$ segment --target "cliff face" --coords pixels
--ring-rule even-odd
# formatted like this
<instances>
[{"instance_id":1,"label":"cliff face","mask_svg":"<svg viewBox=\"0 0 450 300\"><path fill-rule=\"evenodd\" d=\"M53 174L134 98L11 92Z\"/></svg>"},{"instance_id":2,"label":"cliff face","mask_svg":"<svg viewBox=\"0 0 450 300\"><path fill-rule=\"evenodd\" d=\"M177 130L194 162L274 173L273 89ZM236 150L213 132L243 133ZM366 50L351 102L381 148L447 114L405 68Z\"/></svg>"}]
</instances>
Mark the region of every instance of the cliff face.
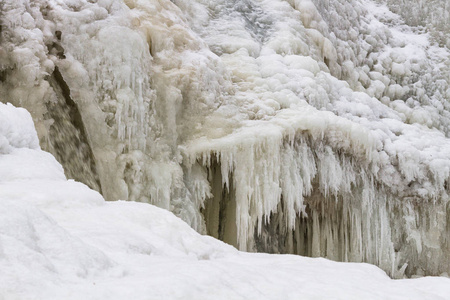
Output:
<instances>
[{"instance_id":1,"label":"cliff face","mask_svg":"<svg viewBox=\"0 0 450 300\"><path fill-rule=\"evenodd\" d=\"M98 1L5 0L1 4L0 77L0 100L27 108L33 116L42 148L54 154L64 168L67 177L80 181L101 192L108 201L119 199L152 203L172 211L201 233L207 233L245 250L320 256L343 261L362 261L376 264L395 277L418 274L435 275L450 271L450 207L448 200L450 169L450 67L448 6L439 2L422 16L401 8L404 2L375 3L371 1L291 1L265 0L183 1L106 0Z\"/></svg>"}]
</instances>

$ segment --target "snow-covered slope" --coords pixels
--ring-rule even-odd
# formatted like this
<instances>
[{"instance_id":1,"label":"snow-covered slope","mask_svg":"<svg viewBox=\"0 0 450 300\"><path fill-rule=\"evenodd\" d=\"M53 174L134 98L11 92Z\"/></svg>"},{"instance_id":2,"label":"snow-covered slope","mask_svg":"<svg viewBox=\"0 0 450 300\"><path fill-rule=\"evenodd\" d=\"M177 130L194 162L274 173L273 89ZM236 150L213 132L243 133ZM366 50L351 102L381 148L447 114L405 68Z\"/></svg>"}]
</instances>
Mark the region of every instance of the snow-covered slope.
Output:
<instances>
[{"instance_id":1,"label":"snow-covered slope","mask_svg":"<svg viewBox=\"0 0 450 300\"><path fill-rule=\"evenodd\" d=\"M80 183L65 179L62 168L50 154L40 150L31 118L25 110L0 103L0 299L197 299L392 299L450 299L450 278L426 278L402 280L393 280L377 267L368 264L338 263L319 258L314 259L290 255L276 255L243 253L211 237L200 235L170 212L148 204L122 201L105 202L100 194Z\"/></svg>"},{"instance_id":2,"label":"snow-covered slope","mask_svg":"<svg viewBox=\"0 0 450 300\"><path fill-rule=\"evenodd\" d=\"M172 211L200 233L207 233L243 250L321 256L342 261L367 262L378 265L392 277L450 273L450 101L449 7L444 0L433 0L420 17L413 8L423 6L424 1L316 0L124 0L5 0L0 3L2 14L0 33L0 99L28 109L33 117L42 147L50 152L61 162L68 177L81 181L100 192L108 200L128 200L152 203Z\"/></svg>"}]
</instances>

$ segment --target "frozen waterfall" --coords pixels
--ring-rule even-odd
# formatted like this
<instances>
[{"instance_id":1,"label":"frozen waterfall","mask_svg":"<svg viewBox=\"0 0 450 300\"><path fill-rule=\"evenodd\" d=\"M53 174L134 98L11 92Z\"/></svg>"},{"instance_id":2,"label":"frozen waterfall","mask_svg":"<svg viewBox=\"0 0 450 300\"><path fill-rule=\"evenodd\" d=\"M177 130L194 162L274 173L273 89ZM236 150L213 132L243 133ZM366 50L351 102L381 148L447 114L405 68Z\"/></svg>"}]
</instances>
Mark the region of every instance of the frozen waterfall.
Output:
<instances>
[{"instance_id":1,"label":"frozen waterfall","mask_svg":"<svg viewBox=\"0 0 450 300\"><path fill-rule=\"evenodd\" d=\"M447 0L192 0L3 0L0 5L0 101L26 108L32 115L42 148L52 153L63 166L67 177L80 181L101 192L107 200L126 200L152 203L173 212L200 233L206 233L246 251L285 253L326 257L334 260L373 263L393 277L450 274L450 6Z\"/></svg>"}]
</instances>

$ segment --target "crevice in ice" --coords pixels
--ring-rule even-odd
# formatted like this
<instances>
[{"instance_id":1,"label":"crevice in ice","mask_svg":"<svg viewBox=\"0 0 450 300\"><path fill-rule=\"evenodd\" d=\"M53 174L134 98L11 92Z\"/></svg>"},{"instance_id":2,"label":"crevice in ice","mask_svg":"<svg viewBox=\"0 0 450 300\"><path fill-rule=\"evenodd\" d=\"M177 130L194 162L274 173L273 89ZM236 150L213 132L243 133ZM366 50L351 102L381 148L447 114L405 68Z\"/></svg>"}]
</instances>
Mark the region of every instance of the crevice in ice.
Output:
<instances>
[{"instance_id":1,"label":"crevice in ice","mask_svg":"<svg viewBox=\"0 0 450 300\"><path fill-rule=\"evenodd\" d=\"M227 182L229 186L223 186L222 181L222 176L219 164L215 158L209 169L208 175L208 179L211 185L211 191L212 197L204 201L204 209L202 209L202 213L205 220L207 234L219 239L238 248L237 239L236 216L236 207L234 187L232 181Z\"/></svg>"},{"instance_id":2,"label":"crevice in ice","mask_svg":"<svg viewBox=\"0 0 450 300\"><path fill-rule=\"evenodd\" d=\"M6 79L7 74L7 70L0 70L0 82L4 82Z\"/></svg>"},{"instance_id":3,"label":"crevice in ice","mask_svg":"<svg viewBox=\"0 0 450 300\"><path fill-rule=\"evenodd\" d=\"M47 102L48 115L53 121L49 129L50 144L56 157L61 163L65 169L66 176L85 183L90 187L101 192L101 186L93 154L82 118L77 105L71 97L69 88L57 66L55 66L54 72L48 79L49 84L53 89L56 96L54 100Z\"/></svg>"}]
</instances>

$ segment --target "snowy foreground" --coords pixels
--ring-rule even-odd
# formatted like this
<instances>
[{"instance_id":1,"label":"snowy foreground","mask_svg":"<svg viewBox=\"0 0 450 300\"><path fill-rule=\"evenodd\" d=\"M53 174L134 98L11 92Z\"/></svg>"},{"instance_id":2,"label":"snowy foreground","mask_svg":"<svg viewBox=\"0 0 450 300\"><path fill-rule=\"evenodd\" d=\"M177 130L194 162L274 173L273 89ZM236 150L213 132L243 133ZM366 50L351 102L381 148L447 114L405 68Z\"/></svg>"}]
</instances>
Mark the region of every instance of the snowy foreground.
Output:
<instances>
[{"instance_id":1,"label":"snowy foreground","mask_svg":"<svg viewBox=\"0 0 450 300\"><path fill-rule=\"evenodd\" d=\"M62 168L52 155L40 150L36 133L30 115L24 110L0 103L0 299L228 299L450 299L450 278L429 278L393 280L377 267L367 264L339 263L320 258L307 258L299 256L243 253L211 237L200 235L171 213L149 204L119 201L106 203L101 195L82 184L66 179Z\"/></svg>"}]
</instances>

